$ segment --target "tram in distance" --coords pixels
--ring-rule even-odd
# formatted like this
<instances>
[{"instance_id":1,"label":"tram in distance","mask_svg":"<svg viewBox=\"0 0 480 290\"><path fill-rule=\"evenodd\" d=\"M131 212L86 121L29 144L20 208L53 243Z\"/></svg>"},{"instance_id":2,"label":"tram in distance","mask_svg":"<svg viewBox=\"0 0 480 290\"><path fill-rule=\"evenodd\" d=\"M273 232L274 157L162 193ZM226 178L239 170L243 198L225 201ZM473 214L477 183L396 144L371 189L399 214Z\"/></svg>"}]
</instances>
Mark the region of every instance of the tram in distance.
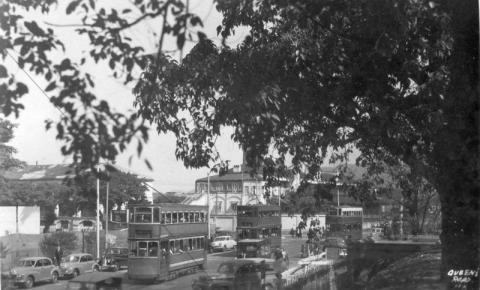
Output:
<instances>
[{"instance_id":1,"label":"tram in distance","mask_svg":"<svg viewBox=\"0 0 480 290\"><path fill-rule=\"evenodd\" d=\"M344 239L349 238L353 240L358 240L362 239L363 207L343 206L339 207L331 207L326 217L326 229L325 233L327 238L340 238Z\"/></svg>"},{"instance_id":2,"label":"tram in distance","mask_svg":"<svg viewBox=\"0 0 480 290\"><path fill-rule=\"evenodd\" d=\"M237 258L270 258L273 252L277 249L281 248L281 224L280 207L275 205L246 205L237 207L237 235L238 239L237 244Z\"/></svg>"},{"instance_id":3,"label":"tram in distance","mask_svg":"<svg viewBox=\"0 0 480 290\"><path fill-rule=\"evenodd\" d=\"M192 272L205 267L206 263L207 206L197 206L169 203L159 204L138 204L129 206L128 239L129 246L128 269L128 279L143 281L170 280L175 278L180 274Z\"/></svg>"}]
</instances>

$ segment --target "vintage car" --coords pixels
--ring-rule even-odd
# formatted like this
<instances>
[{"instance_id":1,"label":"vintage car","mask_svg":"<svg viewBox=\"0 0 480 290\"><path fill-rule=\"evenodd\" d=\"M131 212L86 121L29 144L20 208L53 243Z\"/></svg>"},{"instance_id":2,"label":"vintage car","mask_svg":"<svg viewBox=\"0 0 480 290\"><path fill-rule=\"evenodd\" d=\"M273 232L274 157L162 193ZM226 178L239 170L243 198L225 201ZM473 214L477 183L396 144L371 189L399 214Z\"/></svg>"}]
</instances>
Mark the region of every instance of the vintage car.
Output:
<instances>
[{"instance_id":1,"label":"vintage car","mask_svg":"<svg viewBox=\"0 0 480 290\"><path fill-rule=\"evenodd\" d=\"M113 266L118 269L125 268L123 267L128 267L128 252L129 254L128 248L120 247L111 247L107 249L105 256L106 265Z\"/></svg>"},{"instance_id":2,"label":"vintage car","mask_svg":"<svg viewBox=\"0 0 480 290\"><path fill-rule=\"evenodd\" d=\"M275 273L273 269L273 260L269 259L254 258L250 259L240 259L223 262L219 267L215 275L202 275L197 279L193 280L192 285L193 290L211 290L218 289L231 290L254 289L274 289L275 281Z\"/></svg>"},{"instance_id":3,"label":"vintage car","mask_svg":"<svg viewBox=\"0 0 480 290\"><path fill-rule=\"evenodd\" d=\"M83 275L75 278L69 281L67 285L67 290L82 290L86 289L91 290L122 290L122 277L118 276L112 276L112 273L94 272L96 273L91 273L87 275Z\"/></svg>"},{"instance_id":4,"label":"vintage car","mask_svg":"<svg viewBox=\"0 0 480 290\"><path fill-rule=\"evenodd\" d=\"M65 275L76 277L79 275L90 272L99 271L101 266L95 260L91 254L85 253L74 253L76 254L71 254L63 258L60 266L62 269Z\"/></svg>"},{"instance_id":5,"label":"vintage car","mask_svg":"<svg viewBox=\"0 0 480 290\"><path fill-rule=\"evenodd\" d=\"M224 236L219 236L215 237L213 241L210 244L210 248L212 251L219 250L233 249L235 248L237 244L233 237L228 235Z\"/></svg>"},{"instance_id":6,"label":"vintage car","mask_svg":"<svg viewBox=\"0 0 480 290\"><path fill-rule=\"evenodd\" d=\"M62 271L58 267L54 265L51 259L46 257L29 257L27 258L21 258L16 264L14 268L10 270L10 275L15 284L21 284L27 288L31 288L36 282L45 281L52 281L54 284L61 275L62 275Z\"/></svg>"},{"instance_id":7,"label":"vintage car","mask_svg":"<svg viewBox=\"0 0 480 290\"><path fill-rule=\"evenodd\" d=\"M272 250L267 239L243 239L238 241L237 246L237 250L236 254L237 258L253 258L260 257L267 258L271 257Z\"/></svg>"}]
</instances>

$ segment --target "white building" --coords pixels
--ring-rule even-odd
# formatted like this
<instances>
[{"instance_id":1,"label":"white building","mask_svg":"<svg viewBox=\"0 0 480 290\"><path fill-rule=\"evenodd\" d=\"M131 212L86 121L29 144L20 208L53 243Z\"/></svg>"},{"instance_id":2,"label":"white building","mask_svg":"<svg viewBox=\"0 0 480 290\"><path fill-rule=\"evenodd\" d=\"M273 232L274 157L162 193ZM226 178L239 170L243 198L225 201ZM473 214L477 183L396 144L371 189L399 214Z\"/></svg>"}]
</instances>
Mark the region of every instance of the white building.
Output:
<instances>
[{"instance_id":1,"label":"white building","mask_svg":"<svg viewBox=\"0 0 480 290\"><path fill-rule=\"evenodd\" d=\"M265 182L259 174L252 175L249 169L244 165L237 165L223 176L215 175L198 179L195 181L195 194L189 197L183 201L184 204L195 205L208 205L207 196L210 191L210 215L212 223L212 229L224 231L235 231L236 227L236 211L238 205L245 205L266 204L265 193ZM289 187L288 182L269 190L274 200L285 194Z\"/></svg>"},{"instance_id":2,"label":"white building","mask_svg":"<svg viewBox=\"0 0 480 290\"><path fill-rule=\"evenodd\" d=\"M40 207L36 206L0 206L0 236L3 236L16 233L27 234L41 234L40 219Z\"/></svg>"}]
</instances>

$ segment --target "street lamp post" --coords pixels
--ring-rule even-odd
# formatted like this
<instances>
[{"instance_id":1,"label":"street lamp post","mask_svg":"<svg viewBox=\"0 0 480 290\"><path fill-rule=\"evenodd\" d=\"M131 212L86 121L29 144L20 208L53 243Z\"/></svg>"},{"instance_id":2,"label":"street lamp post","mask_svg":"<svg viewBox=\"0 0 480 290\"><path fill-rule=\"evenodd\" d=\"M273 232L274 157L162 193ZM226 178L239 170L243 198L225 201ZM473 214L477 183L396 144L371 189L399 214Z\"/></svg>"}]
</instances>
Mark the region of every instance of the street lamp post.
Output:
<instances>
[{"instance_id":1,"label":"street lamp post","mask_svg":"<svg viewBox=\"0 0 480 290\"><path fill-rule=\"evenodd\" d=\"M208 236L208 240L210 240L211 236L210 230L211 232L210 225L210 170L207 175L207 226Z\"/></svg>"},{"instance_id":2,"label":"street lamp post","mask_svg":"<svg viewBox=\"0 0 480 290\"><path fill-rule=\"evenodd\" d=\"M100 194L100 180L98 176L97 177L97 195L96 214L96 231L97 237L96 241L97 249L96 253L97 255L97 259L100 259L100 198L99 200ZM97 168L99 169L99 165Z\"/></svg>"}]
</instances>

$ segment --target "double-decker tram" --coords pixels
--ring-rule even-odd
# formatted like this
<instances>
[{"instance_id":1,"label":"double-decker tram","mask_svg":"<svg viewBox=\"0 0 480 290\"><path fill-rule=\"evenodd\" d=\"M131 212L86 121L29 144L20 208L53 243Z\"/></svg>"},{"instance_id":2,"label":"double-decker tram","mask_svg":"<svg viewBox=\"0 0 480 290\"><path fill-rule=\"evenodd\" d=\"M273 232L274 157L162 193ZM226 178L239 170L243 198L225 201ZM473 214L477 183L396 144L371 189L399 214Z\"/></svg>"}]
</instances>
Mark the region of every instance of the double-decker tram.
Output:
<instances>
[{"instance_id":1,"label":"double-decker tram","mask_svg":"<svg viewBox=\"0 0 480 290\"><path fill-rule=\"evenodd\" d=\"M326 229L325 233L327 238L348 238L354 240L358 240L362 239L363 207L341 206L339 207L331 207L326 217Z\"/></svg>"},{"instance_id":2,"label":"double-decker tram","mask_svg":"<svg viewBox=\"0 0 480 290\"><path fill-rule=\"evenodd\" d=\"M207 207L168 203L160 204L138 204L129 206L128 240L129 244L128 271L128 278L134 280L146 280L150 281L161 280L168 280L176 277L180 274L191 272L199 268L203 268L206 263L207 211Z\"/></svg>"},{"instance_id":3,"label":"double-decker tram","mask_svg":"<svg viewBox=\"0 0 480 290\"><path fill-rule=\"evenodd\" d=\"M275 205L246 205L246 206L237 206L237 257L242 258L259 257L270 258L273 251L276 249L281 247L281 224L280 207Z\"/></svg>"}]
</instances>

